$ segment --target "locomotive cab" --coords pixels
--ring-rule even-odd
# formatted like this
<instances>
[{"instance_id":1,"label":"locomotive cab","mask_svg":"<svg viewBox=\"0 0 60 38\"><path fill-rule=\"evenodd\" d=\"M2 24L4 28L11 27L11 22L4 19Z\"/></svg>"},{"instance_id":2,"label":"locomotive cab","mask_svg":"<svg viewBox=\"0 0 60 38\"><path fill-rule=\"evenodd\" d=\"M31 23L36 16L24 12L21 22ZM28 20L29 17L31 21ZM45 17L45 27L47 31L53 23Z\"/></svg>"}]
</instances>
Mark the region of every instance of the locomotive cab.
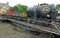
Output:
<instances>
[{"instance_id":1,"label":"locomotive cab","mask_svg":"<svg viewBox=\"0 0 60 38\"><path fill-rule=\"evenodd\" d=\"M57 13L56 19L59 21L60 21L60 10L58 10Z\"/></svg>"}]
</instances>

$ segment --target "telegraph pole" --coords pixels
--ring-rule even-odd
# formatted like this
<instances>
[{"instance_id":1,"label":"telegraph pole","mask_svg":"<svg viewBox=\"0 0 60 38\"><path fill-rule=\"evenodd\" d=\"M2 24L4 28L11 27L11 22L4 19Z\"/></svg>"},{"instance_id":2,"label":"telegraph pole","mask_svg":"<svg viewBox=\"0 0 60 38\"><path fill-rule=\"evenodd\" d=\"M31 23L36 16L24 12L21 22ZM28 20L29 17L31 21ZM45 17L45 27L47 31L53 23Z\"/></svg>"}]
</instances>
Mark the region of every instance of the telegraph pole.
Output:
<instances>
[{"instance_id":1,"label":"telegraph pole","mask_svg":"<svg viewBox=\"0 0 60 38\"><path fill-rule=\"evenodd\" d=\"M37 19L35 7L34 6L33 12L34 10L34 20L36 20Z\"/></svg>"}]
</instances>

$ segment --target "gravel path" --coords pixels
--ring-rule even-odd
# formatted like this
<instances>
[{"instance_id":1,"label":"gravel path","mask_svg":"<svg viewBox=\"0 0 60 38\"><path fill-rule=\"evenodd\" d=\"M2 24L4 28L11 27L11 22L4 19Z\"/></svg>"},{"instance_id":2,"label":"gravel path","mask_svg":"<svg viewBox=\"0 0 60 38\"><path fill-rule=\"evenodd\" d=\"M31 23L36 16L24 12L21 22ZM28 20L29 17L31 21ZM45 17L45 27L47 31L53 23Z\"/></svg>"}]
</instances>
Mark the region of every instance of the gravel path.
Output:
<instances>
[{"instance_id":1,"label":"gravel path","mask_svg":"<svg viewBox=\"0 0 60 38\"><path fill-rule=\"evenodd\" d=\"M18 31L13 28L16 28L9 23L3 22L0 21L0 38L48 38L50 36L46 37L47 35L42 34L38 36L32 34L23 30L16 27L19 31Z\"/></svg>"}]
</instances>

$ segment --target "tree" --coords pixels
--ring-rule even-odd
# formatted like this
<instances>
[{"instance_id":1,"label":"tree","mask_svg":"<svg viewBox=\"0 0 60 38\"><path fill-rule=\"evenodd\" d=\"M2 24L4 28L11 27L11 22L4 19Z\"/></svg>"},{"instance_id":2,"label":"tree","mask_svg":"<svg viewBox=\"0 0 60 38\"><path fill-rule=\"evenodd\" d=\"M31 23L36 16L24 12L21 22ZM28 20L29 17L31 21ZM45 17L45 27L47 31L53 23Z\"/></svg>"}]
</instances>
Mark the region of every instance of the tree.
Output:
<instances>
[{"instance_id":1,"label":"tree","mask_svg":"<svg viewBox=\"0 0 60 38\"><path fill-rule=\"evenodd\" d=\"M58 9L60 9L60 4L57 4L56 7Z\"/></svg>"},{"instance_id":2,"label":"tree","mask_svg":"<svg viewBox=\"0 0 60 38\"><path fill-rule=\"evenodd\" d=\"M25 5L18 4L14 6L13 9L14 9L18 12L25 12L27 8L27 6Z\"/></svg>"}]
</instances>

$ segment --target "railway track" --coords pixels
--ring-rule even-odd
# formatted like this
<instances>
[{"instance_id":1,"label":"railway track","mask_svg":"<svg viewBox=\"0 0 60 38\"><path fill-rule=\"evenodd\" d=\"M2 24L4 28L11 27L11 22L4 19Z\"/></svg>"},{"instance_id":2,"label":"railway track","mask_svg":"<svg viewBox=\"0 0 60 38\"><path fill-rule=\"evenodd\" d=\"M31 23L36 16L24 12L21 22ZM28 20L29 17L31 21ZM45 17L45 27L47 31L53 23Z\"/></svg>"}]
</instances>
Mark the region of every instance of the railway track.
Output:
<instances>
[{"instance_id":1,"label":"railway track","mask_svg":"<svg viewBox=\"0 0 60 38\"><path fill-rule=\"evenodd\" d=\"M7 19L13 22L12 23L16 24L17 26L22 27L25 29L26 28L28 30L39 31L39 32L50 33L60 35L59 29L57 30L58 29L54 29L46 27L45 27L38 25L33 24L21 21L20 21L13 19ZM53 23L52 22L52 24L53 24ZM56 26L56 28L57 28L57 27Z\"/></svg>"}]
</instances>

